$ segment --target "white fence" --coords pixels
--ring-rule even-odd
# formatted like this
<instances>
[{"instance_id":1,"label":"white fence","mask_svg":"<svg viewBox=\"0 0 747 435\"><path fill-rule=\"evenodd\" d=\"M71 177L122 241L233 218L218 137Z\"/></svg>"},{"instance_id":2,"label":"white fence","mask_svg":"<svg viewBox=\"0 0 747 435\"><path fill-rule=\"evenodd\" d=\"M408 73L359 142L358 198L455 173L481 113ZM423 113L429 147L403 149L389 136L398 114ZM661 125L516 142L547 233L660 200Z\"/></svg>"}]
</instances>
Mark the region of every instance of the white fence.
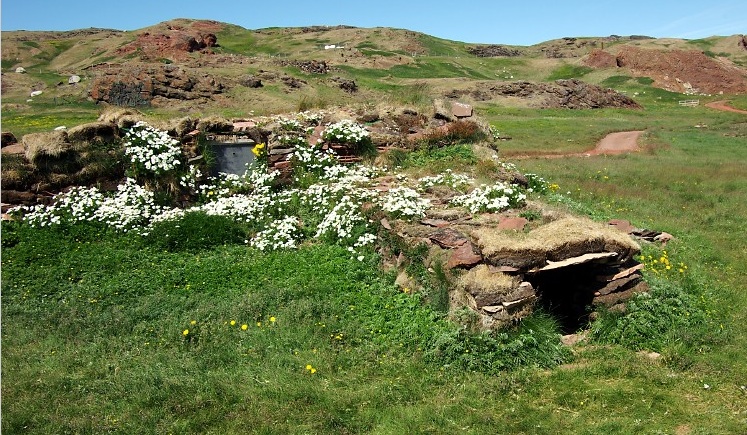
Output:
<instances>
[{"instance_id":1,"label":"white fence","mask_svg":"<svg viewBox=\"0 0 747 435\"><path fill-rule=\"evenodd\" d=\"M699 105L699 100L682 100L677 103L681 106L694 107L695 107Z\"/></svg>"}]
</instances>

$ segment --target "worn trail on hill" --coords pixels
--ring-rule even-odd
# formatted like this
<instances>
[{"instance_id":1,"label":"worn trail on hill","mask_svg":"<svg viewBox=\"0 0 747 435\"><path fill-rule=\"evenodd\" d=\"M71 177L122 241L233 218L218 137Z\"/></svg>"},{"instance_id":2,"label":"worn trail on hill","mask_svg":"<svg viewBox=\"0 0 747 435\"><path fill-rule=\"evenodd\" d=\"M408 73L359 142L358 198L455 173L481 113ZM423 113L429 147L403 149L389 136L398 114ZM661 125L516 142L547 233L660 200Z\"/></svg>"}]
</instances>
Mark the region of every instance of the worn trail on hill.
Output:
<instances>
[{"instance_id":1,"label":"worn trail on hill","mask_svg":"<svg viewBox=\"0 0 747 435\"><path fill-rule=\"evenodd\" d=\"M528 155L510 156L514 159L543 158L585 157L601 155L615 155L639 151L637 140L644 131L635 130L637 131L627 131L611 133L606 136L596 144L595 148L588 151L577 153L555 154L533 155Z\"/></svg>"},{"instance_id":2,"label":"worn trail on hill","mask_svg":"<svg viewBox=\"0 0 747 435\"><path fill-rule=\"evenodd\" d=\"M705 104L707 108L708 107L717 110L726 111L736 113L747 114L747 111L739 109L729 106L725 100L720 100L722 101L717 101Z\"/></svg>"}]
</instances>

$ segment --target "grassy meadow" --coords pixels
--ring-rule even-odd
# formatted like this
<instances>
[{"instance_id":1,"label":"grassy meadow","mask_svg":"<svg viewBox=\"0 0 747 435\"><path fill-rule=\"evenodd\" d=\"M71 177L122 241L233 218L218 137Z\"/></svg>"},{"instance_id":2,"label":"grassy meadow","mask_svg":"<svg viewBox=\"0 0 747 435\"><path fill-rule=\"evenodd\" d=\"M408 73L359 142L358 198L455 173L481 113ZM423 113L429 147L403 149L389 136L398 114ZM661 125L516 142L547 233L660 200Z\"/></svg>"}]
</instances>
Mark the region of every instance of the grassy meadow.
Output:
<instances>
[{"instance_id":1,"label":"grassy meadow","mask_svg":"<svg viewBox=\"0 0 747 435\"><path fill-rule=\"evenodd\" d=\"M404 291L395 285L396 273L384 269L379 249L368 248L359 260L333 241L311 241L294 250L260 252L235 239L232 224L202 217L190 227L151 237L116 233L94 223L36 229L17 222L2 222L2 431L6 433L107 433L406 434L747 434L747 117L705 108L703 103L721 98L703 96L699 107L681 107L676 103L685 96L651 88L647 81L623 76L602 77L572 64L537 69L524 60L457 57L444 63L437 56L464 55L464 47L422 37L427 53L411 63L386 70L341 67L374 99L385 97L398 104L425 105L441 78L468 77L483 81L504 73L528 80L581 76L632 95L644 109L544 110L475 103L476 113L512 140L497 142L502 161L515 163L523 173L536 173L559 188L533 199L601 221L627 218L634 226L668 232L676 237L665 248L645 244L642 252L652 296L635 298L626 316L606 312L588 326L587 340L572 347L561 346L558 323L551 313L539 312L509 330L482 335L448 319L444 307L450 277L440 269L417 266L423 250L398 246L381 231L378 246L416 261L408 271L422 283L422 292ZM28 104L21 92L3 107L3 128L18 135L94 121L99 109L91 103L57 105L48 95ZM492 162L481 161L468 143L435 150L420 150L397 158L405 172L420 176L452 169L488 181L499 168ZM585 152L609 132L644 129L640 152L618 156L548 158L544 155ZM221 37L224 53L274 54L282 31L270 28L248 40L243 29L229 27ZM320 90L303 98L272 87L256 106L276 107L273 93L308 109L347 101L340 91ZM359 48L397 54L398 47L361 39ZM170 240L194 237L212 241L204 247L175 247ZM341 43L353 38L342 33L313 44ZM747 110L747 96L730 98L732 106ZM216 109L239 115L235 106Z\"/></svg>"},{"instance_id":2,"label":"grassy meadow","mask_svg":"<svg viewBox=\"0 0 747 435\"><path fill-rule=\"evenodd\" d=\"M549 143L530 149L549 153L587 149L606 131L646 128L643 152L611 157L516 160L522 170L538 173L561 187L544 201L600 219L625 218L637 226L670 232L677 238L666 247L671 263L687 265L685 274L648 274L666 304L643 305L625 329L615 328L616 317L604 317L590 327L597 338L563 353L553 346L526 346L529 328L544 332L538 340L558 341L551 319L539 314L511 333L516 352L505 346L494 351L495 370L469 364L470 345L426 298L398 292L392 275L381 271L376 254L359 263L340 247L315 243L293 251L266 254L234 244L193 251L168 251L134 236L116 235L94 226L35 229L3 222L2 257L3 430L9 433L646 433L737 434L747 429L747 330L745 326L745 227L747 180L744 117L699 107L684 109L652 98L643 111L549 111L513 109L485 108L490 122L515 139L501 143L504 159L527 154L524 144ZM411 158L407 166L421 171L452 161L472 165L464 149ZM663 326L642 314L652 310L673 324ZM552 146L548 130L555 131L555 140L574 144ZM645 357L639 350L660 352L658 360ZM658 258L660 249L648 246L643 252ZM682 324L676 316L698 318ZM434 346L434 342L450 342L450 348Z\"/></svg>"}]
</instances>

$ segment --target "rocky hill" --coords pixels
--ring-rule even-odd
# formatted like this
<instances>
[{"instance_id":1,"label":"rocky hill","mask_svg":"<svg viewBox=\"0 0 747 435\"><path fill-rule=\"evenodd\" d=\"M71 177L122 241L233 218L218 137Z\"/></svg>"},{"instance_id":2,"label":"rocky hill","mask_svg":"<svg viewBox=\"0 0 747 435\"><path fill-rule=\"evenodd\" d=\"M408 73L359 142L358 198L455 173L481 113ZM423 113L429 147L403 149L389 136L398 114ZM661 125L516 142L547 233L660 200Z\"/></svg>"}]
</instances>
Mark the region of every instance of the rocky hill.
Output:
<instances>
[{"instance_id":1,"label":"rocky hill","mask_svg":"<svg viewBox=\"0 0 747 435\"><path fill-rule=\"evenodd\" d=\"M435 98L459 99L471 104L515 104L534 107L597 108L611 106L631 107L635 105L594 88L595 84L607 88L606 78L617 76L645 77L654 86L680 93L739 94L747 92L747 42L743 35L693 40L654 39L641 36L584 38L563 38L528 47L464 44L406 30L386 28L324 27L249 29L213 21L176 19L139 30L126 32L108 29L87 29L65 32L2 32L2 85L3 117L18 135L55 126L15 122L18 116L51 114L70 108L94 115L104 106L148 107L165 116L178 116L186 113L267 114L334 105L360 105L389 100L404 104L427 104ZM553 83L559 79L584 81Z\"/></svg>"}]
</instances>

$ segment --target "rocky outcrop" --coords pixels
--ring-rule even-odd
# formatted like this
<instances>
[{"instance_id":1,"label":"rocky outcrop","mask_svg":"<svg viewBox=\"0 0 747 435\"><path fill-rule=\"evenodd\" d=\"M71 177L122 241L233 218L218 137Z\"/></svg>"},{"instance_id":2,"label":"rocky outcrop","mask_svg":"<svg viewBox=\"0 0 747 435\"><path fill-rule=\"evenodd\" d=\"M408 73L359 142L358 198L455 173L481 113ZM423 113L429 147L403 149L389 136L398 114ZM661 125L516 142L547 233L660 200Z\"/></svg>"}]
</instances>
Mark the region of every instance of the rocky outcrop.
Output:
<instances>
[{"instance_id":1,"label":"rocky outcrop","mask_svg":"<svg viewBox=\"0 0 747 435\"><path fill-rule=\"evenodd\" d=\"M616 57L612 54L608 52L601 50L593 50L583 61L583 63L588 66L594 68L613 68L618 66Z\"/></svg>"},{"instance_id":2,"label":"rocky outcrop","mask_svg":"<svg viewBox=\"0 0 747 435\"><path fill-rule=\"evenodd\" d=\"M710 94L720 93L739 94L747 92L747 76L744 70L720 61L697 50L667 50L647 49L631 46L623 46L615 55L601 50L596 50L590 53L583 62L587 65L596 68L624 68L628 70L628 74L639 77L648 77L654 80L654 86L676 92L695 94L701 93Z\"/></svg>"},{"instance_id":3,"label":"rocky outcrop","mask_svg":"<svg viewBox=\"0 0 747 435\"><path fill-rule=\"evenodd\" d=\"M259 88L264 87L262 83L261 78L254 76L248 76L239 80L239 84L246 87L253 88Z\"/></svg>"},{"instance_id":4,"label":"rocky outcrop","mask_svg":"<svg viewBox=\"0 0 747 435\"><path fill-rule=\"evenodd\" d=\"M669 90L680 92L701 93L747 93L747 77L743 71L725 65L697 50L648 50L626 46L619 51L616 57L618 66L629 69L637 76L650 77L654 79L654 84Z\"/></svg>"},{"instance_id":5,"label":"rocky outcrop","mask_svg":"<svg viewBox=\"0 0 747 435\"><path fill-rule=\"evenodd\" d=\"M221 25L207 21L183 22L175 20L151 27L146 31L140 32L135 40L117 49L115 53L125 56L137 56L143 61L156 61L164 59L177 60L184 60L188 58L190 53L199 52L212 53L211 48L219 45L215 31L221 29Z\"/></svg>"},{"instance_id":6,"label":"rocky outcrop","mask_svg":"<svg viewBox=\"0 0 747 435\"><path fill-rule=\"evenodd\" d=\"M325 74L329 73L331 68L328 65L326 61L322 60L323 61L309 60L304 61L298 60L278 60L277 64L284 67L289 66L297 67L302 71L309 74Z\"/></svg>"},{"instance_id":7,"label":"rocky outcrop","mask_svg":"<svg viewBox=\"0 0 747 435\"><path fill-rule=\"evenodd\" d=\"M337 84L339 88L349 93L354 93L358 91L358 87L355 81L350 79L345 79L341 77L335 77L332 81Z\"/></svg>"},{"instance_id":8,"label":"rocky outcrop","mask_svg":"<svg viewBox=\"0 0 747 435\"><path fill-rule=\"evenodd\" d=\"M621 108L638 109L642 107L629 97L610 89L606 89L575 79L568 80L558 80L553 83L538 83L523 81L484 85L470 91L474 99L483 101L498 97L516 97L530 100L530 106L544 108L590 109L610 107Z\"/></svg>"},{"instance_id":9,"label":"rocky outcrop","mask_svg":"<svg viewBox=\"0 0 747 435\"><path fill-rule=\"evenodd\" d=\"M152 104L156 98L168 100L189 100L210 99L224 91L226 86L212 76L195 72L191 72L173 65L164 65L160 66L148 65L130 67L130 66L100 65L94 68L95 74L89 96L95 101L120 106L140 106Z\"/></svg>"},{"instance_id":10,"label":"rocky outcrop","mask_svg":"<svg viewBox=\"0 0 747 435\"><path fill-rule=\"evenodd\" d=\"M467 50L470 53L478 57L513 57L522 55L521 50L513 49L498 45L480 45L478 46L468 47Z\"/></svg>"}]
</instances>

